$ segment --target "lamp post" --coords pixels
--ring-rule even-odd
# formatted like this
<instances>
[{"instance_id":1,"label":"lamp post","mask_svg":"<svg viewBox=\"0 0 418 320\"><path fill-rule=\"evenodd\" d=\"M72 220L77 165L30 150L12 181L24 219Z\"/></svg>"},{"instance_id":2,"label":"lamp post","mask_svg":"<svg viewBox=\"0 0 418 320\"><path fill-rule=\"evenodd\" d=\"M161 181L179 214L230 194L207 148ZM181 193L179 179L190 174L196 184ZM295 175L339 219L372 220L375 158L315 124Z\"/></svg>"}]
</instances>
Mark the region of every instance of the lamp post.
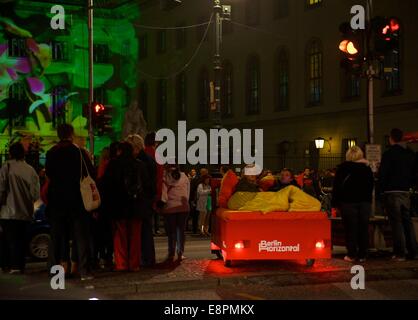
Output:
<instances>
[{"instance_id":1,"label":"lamp post","mask_svg":"<svg viewBox=\"0 0 418 320\"><path fill-rule=\"evenodd\" d=\"M213 10L215 18L215 43L214 66L214 102L211 107L213 112L213 123L214 127L219 129L222 127L221 110L221 78L222 68L221 55L222 31L222 6L220 0L214 0L214 5Z\"/></svg>"},{"instance_id":2,"label":"lamp post","mask_svg":"<svg viewBox=\"0 0 418 320\"><path fill-rule=\"evenodd\" d=\"M94 156L94 142L93 119L93 112L92 108L94 100L94 81L93 74L94 62L93 49L94 51L93 43L94 45L93 36L93 0L88 0L88 44L89 78L89 85L88 106L89 128L89 149L91 156Z\"/></svg>"}]
</instances>

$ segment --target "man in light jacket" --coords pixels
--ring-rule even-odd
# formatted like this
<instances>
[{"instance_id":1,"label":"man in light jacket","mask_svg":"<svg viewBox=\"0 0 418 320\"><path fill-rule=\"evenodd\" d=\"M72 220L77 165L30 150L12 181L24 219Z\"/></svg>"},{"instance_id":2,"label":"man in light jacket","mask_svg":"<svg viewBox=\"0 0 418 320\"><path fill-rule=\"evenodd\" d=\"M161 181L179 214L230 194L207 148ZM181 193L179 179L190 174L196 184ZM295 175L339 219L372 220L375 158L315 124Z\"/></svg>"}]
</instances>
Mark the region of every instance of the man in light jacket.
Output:
<instances>
[{"instance_id":1,"label":"man in light jacket","mask_svg":"<svg viewBox=\"0 0 418 320\"><path fill-rule=\"evenodd\" d=\"M11 146L9 151L11 159L4 164L0 171L0 199L1 203L0 218L0 264L3 272L8 272L12 274L23 273L25 268L26 238L27 227L33 218L34 208L34 203L40 198L40 187L39 178L34 168L27 164L24 160L25 153L22 143L16 143Z\"/></svg>"}]
</instances>

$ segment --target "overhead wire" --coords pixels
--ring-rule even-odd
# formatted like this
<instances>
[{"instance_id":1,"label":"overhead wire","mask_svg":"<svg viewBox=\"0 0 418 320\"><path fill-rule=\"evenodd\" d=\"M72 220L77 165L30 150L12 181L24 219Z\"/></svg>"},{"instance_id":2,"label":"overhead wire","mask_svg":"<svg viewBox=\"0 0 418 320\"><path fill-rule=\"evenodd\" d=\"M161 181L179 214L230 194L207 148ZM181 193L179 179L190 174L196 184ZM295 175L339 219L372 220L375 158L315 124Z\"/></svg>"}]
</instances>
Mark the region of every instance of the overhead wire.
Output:
<instances>
[{"instance_id":1,"label":"overhead wire","mask_svg":"<svg viewBox=\"0 0 418 320\"><path fill-rule=\"evenodd\" d=\"M195 51L191 57L187 62L185 65L175 72L170 74L166 76L156 76L146 72L138 68L137 71L148 78L155 80L168 80L174 78L186 70L194 60L197 55L199 52L206 38L210 28L210 26L213 21L213 14L212 14L209 21L207 25L207 27L199 44Z\"/></svg>"}]
</instances>

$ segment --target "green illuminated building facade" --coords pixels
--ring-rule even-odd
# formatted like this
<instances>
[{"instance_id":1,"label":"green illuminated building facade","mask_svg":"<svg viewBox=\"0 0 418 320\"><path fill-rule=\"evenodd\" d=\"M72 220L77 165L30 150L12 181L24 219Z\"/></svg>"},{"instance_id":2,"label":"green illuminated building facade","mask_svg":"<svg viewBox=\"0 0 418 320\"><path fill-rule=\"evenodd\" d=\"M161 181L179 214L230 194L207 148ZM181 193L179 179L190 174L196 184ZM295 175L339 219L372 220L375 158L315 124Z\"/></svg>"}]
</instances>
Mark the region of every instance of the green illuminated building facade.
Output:
<instances>
[{"instance_id":1,"label":"green illuminated building facade","mask_svg":"<svg viewBox=\"0 0 418 320\"><path fill-rule=\"evenodd\" d=\"M1 0L0 21L0 153L4 154L9 142L24 136L26 142L39 142L44 153L57 141L56 128L60 123L72 123L75 128L79 144L85 144L88 136L86 113L83 107L88 100L88 38L86 1L75 0L63 1L52 1ZM136 68L138 52L138 44L134 24L140 15L136 1L109 1L95 1L94 36L94 80L95 100L106 105L113 105L113 133L104 137L96 137L95 148L96 154L113 139L121 135L124 112L137 93L137 77ZM65 30L53 30L50 24L52 16L51 6L61 4L65 10Z\"/></svg>"}]
</instances>

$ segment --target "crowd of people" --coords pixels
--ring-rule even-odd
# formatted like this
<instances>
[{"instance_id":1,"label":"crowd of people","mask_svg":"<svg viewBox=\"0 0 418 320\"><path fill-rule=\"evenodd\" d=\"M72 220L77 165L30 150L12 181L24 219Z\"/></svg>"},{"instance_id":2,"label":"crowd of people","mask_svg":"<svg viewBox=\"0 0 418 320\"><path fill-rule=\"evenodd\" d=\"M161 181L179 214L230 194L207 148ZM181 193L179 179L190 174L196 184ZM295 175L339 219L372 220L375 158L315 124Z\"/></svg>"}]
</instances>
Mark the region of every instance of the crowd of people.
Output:
<instances>
[{"instance_id":1,"label":"crowd of people","mask_svg":"<svg viewBox=\"0 0 418 320\"><path fill-rule=\"evenodd\" d=\"M156 150L157 146L155 133L148 133L144 139L138 135L130 135L122 141L115 142L103 150L97 169L93 164L88 151L74 144L74 130L71 125L65 124L58 127L59 143L49 150L46 156L45 170L41 178L32 167L25 162L25 151L21 143L15 143L10 148L10 160L3 165L0 172L0 226L1 230L0 259L2 271L20 273L25 271L25 229L32 219L34 202L41 197L46 206L46 215L51 227L51 238L49 246L48 268L61 264L68 275L79 275L83 281L91 279L95 268L109 269L120 272L135 272L143 268L156 266L154 236L160 234L160 217L164 219L164 231L167 237L167 257L162 265L171 266L184 260L186 233L190 226L193 233L205 237L211 236L211 214L217 206L217 190L221 184L221 179L231 168L222 165L220 169L220 177L212 178L206 168L198 170L191 168L187 174L176 164L159 165ZM297 174L286 168L274 173L265 169L261 175L243 174L236 188L235 192L277 192L289 186L296 186L315 198L323 200L323 209L328 212L335 208L342 218L346 234L347 255L344 260L351 262L366 260L369 247L368 229L375 182L375 177L360 147L351 147L346 154L346 161L337 168L318 173L309 168ZM417 185L417 156L402 144L403 134L401 130L393 129L390 137L391 147L383 156L378 176L379 188L383 196L383 203L391 225L394 244L394 261L403 261L408 258L414 259L417 254L417 243L410 210L410 190ZM95 180L101 197L101 206L92 212L86 211L80 190L80 180L89 175Z\"/></svg>"}]
</instances>

